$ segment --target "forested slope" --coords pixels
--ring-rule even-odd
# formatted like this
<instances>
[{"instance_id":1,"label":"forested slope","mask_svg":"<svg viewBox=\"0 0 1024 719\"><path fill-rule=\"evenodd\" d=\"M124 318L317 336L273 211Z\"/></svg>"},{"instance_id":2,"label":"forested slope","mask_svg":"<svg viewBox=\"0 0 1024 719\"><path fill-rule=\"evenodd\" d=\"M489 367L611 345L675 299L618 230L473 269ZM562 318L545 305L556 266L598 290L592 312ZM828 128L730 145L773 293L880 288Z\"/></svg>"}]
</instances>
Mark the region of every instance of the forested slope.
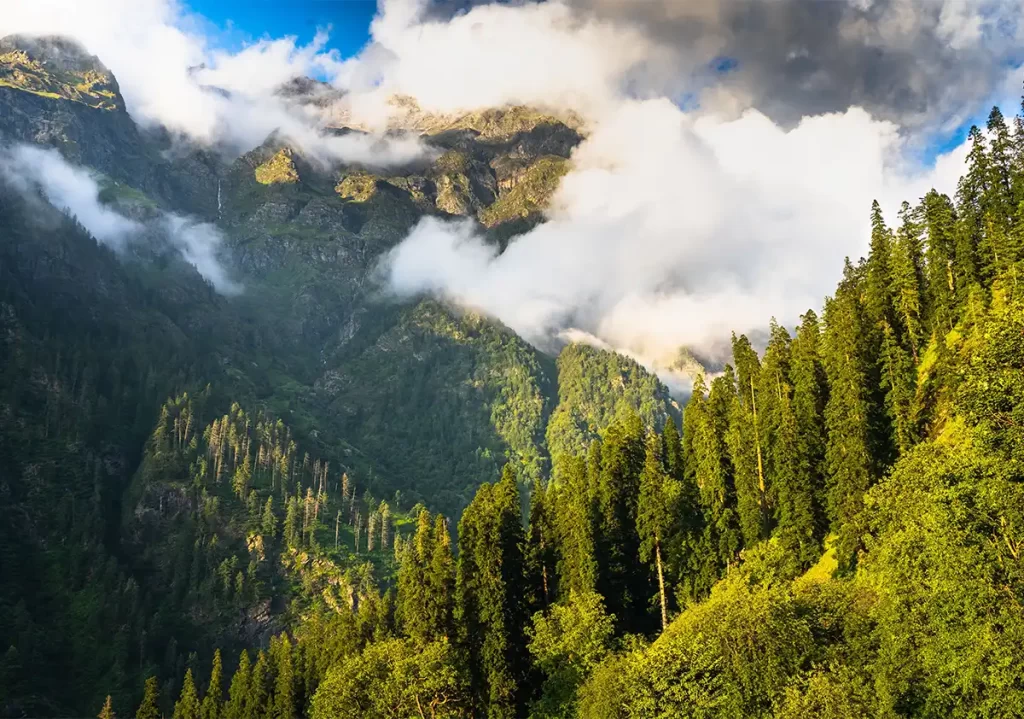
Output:
<instances>
[{"instance_id":1,"label":"forested slope","mask_svg":"<svg viewBox=\"0 0 1024 719\"><path fill-rule=\"evenodd\" d=\"M276 716L331 716L832 717L1019 716L1024 709L1024 667L1018 659L1024 624L1021 549L1024 533L1020 429L1024 400L1024 303L1017 285L1024 258L1024 156L1021 129L1012 134L994 110L987 135L972 133L974 147L955 201L934 193L903 209L893 230L874 207L870 255L847 266L821 317L808 311L794 335L774 323L763 354L740 335L733 339L733 361L719 376L699 381L684 413L682 435L674 421L608 404L614 422L598 438L584 437L560 454L558 479L532 487L528 524L522 524L516 469L509 463L499 483L483 485L460 518L455 552L444 522L423 511L400 555L393 614L379 614L371 637L340 617L326 635L294 632L288 658L279 639L262 659L273 681L245 669L233 676L225 716L249 716L237 703L254 696ZM176 707L178 717L198 716L198 694L190 675ZM328 645L335 659L321 664L303 659ZM214 686L209 702L221 702L221 685ZM585 402L566 408L585 418Z\"/></svg>"}]
</instances>

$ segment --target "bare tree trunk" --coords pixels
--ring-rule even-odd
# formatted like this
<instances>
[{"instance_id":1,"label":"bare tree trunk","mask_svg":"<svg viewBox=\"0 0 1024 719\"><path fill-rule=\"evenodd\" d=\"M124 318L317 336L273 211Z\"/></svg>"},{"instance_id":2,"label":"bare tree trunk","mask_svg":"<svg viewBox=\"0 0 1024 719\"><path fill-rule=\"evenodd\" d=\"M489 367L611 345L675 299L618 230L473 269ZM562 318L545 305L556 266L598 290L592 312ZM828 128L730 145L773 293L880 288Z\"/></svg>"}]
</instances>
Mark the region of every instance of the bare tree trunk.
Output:
<instances>
[{"instance_id":1,"label":"bare tree trunk","mask_svg":"<svg viewBox=\"0 0 1024 719\"><path fill-rule=\"evenodd\" d=\"M665 587L664 583L662 562L660 548L660 542L655 542L655 553L657 570L658 576L662 626L663 632L667 627L667 611Z\"/></svg>"}]
</instances>

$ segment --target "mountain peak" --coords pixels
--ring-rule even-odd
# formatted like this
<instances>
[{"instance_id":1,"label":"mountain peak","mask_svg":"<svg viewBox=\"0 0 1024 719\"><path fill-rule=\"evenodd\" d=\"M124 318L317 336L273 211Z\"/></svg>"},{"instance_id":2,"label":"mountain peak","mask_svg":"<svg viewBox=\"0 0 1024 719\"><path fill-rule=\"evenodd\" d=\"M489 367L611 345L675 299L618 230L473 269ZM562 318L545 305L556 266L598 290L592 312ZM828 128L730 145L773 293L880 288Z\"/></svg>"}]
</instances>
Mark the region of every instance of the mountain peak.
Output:
<instances>
[{"instance_id":1,"label":"mountain peak","mask_svg":"<svg viewBox=\"0 0 1024 719\"><path fill-rule=\"evenodd\" d=\"M73 40L56 36L32 37L18 34L0 38L0 87L7 87L45 97L76 102L98 109L124 111L125 105L115 78L102 62Z\"/></svg>"}]
</instances>

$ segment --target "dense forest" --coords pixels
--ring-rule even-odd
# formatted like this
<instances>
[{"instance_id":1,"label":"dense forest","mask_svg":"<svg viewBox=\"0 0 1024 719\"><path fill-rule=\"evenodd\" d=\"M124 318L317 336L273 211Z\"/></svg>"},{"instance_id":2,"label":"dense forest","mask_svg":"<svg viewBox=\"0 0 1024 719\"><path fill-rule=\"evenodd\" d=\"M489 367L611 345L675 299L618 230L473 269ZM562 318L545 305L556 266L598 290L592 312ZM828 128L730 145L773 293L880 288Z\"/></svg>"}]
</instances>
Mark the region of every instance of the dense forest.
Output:
<instances>
[{"instance_id":1,"label":"dense forest","mask_svg":"<svg viewBox=\"0 0 1024 719\"><path fill-rule=\"evenodd\" d=\"M380 252L402 236L433 186L433 207L455 217L470 207L489 228L507 211L516 222L538 223L538 205L494 166L551 183L580 135L548 118L514 116L515 133L495 139L457 127L434 141L452 145L423 175L377 178L350 172L335 184L273 145L240 158L224 178L223 226L251 288L242 298L223 298L172 250L148 245L117 256L66 213L0 185L0 681L0 716L134 716L140 719L514 718L785 717L1012 717L1024 715L1024 483L1024 296L1024 117L1009 122L994 108L986 130L972 129L970 154L955 199L933 191L888 219L873 205L869 255L846 263L836 292L791 329L771 321L764 344L734 335L731 363L697 377L682 413L658 378L629 358L575 343L552 359L487 317L426 300L404 305L372 306L362 282ZM148 162L148 139L131 135L148 203L183 201L182 174ZM135 133L128 116L83 106L52 115L117 123L118 132ZM55 100L0 87L0 106L58 107ZM106 200L138 213L138 190L112 182ZM117 167L117 142L93 161Z\"/></svg>"},{"instance_id":2,"label":"dense forest","mask_svg":"<svg viewBox=\"0 0 1024 719\"><path fill-rule=\"evenodd\" d=\"M845 270L821 317L807 311L794 335L774 322L761 355L743 335L733 339L733 362L709 382L698 378L680 429L670 417L659 433L636 412L625 412L582 449L558 454L557 481L531 483L525 496L511 464L496 483L484 483L456 523L419 507L394 546L395 580L364 590L352 611L311 611L293 631L229 657L217 653L188 667L173 698L151 678L135 716L214 717L364 717L1019 716L1024 709L1024 669L1018 654L1024 635L1023 497L1020 476L1024 402L1024 304L1016 289L1024 255L1024 127L1018 118L1014 132L994 109L987 132L972 131L972 151L955 201L932 191L915 206L905 204L893 229L873 206L870 255ZM307 527L317 524L319 488L277 488L287 512L282 542L293 547L322 542ZM240 497L253 485L268 491L263 534L275 534L274 478L251 479L244 461L232 480ZM327 517L349 495L327 482ZM252 526L259 525L263 493L249 501ZM202 460L198 488L219 474ZM365 522L370 537L381 528L381 508ZM246 591L245 574L222 591Z\"/></svg>"}]
</instances>

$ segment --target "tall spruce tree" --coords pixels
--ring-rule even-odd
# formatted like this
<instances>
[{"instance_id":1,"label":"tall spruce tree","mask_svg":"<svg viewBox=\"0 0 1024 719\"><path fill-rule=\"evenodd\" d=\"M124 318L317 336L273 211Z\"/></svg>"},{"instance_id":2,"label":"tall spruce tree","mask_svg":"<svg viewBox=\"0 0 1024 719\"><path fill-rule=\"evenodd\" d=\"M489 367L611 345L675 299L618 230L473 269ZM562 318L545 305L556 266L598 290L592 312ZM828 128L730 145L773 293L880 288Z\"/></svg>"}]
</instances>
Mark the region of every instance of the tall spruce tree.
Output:
<instances>
[{"instance_id":1,"label":"tall spruce tree","mask_svg":"<svg viewBox=\"0 0 1024 719\"><path fill-rule=\"evenodd\" d=\"M527 539L526 566L531 611L546 609L552 600L557 590L555 568L557 549L555 522L552 503L549 497L549 490L538 480L534 481L530 497L530 509ZM550 496L555 493L551 491Z\"/></svg>"},{"instance_id":2,"label":"tall spruce tree","mask_svg":"<svg viewBox=\"0 0 1024 719\"><path fill-rule=\"evenodd\" d=\"M577 456L563 459L563 482L555 488L555 521L558 538L558 571L560 592L567 594L573 592L584 593L594 591L597 580L597 563L595 557L595 508L588 482L588 475L585 461Z\"/></svg>"},{"instance_id":3,"label":"tall spruce tree","mask_svg":"<svg viewBox=\"0 0 1024 719\"><path fill-rule=\"evenodd\" d=\"M827 431L826 462L828 470L828 507L836 542L837 556L843 568L851 567L861 543L863 495L872 482L874 475L869 433L869 411L864 364L859 349L862 344L865 330L860 303L861 281L857 271L847 259L843 277L834 297L826 300L824 317L826 329L823 336L822 355L829 383L829 396L825 411L825 422Z\"/></svg>"},{"instance_id":4,"label":"tall spruce tree","mask_svg":"<svg viewBox=\"0 0 1024 719\"><path fill-rule=\"evenodd\" d=\"M481 713L492 719L510 719L518 714L524 698L526 672L528 667L525 627L528 616L526 600L522 590L525 578L523 548L525 541L517 480L511 464L506 464L500 481L494 485L484 484L464 512L459 525L459 555L457 567L457 619L460 630L459 640L466 653L475 697Z\"/></svg>"},{"instance_id":5,"label":"tall spruce tree","mask_svg":"<svg viewBox=\"0 0 1024 719\"><path fill-rule=\"evenodd\" d=\"M159 684L156 676L151 676L146 679L144 687L144 691L142 700L135 714L135 719L160 719L161 715L159 707Z\"/></svg>"},{"instance_id":6,"label":"tall spruce tree","mask_svg":"<svg viewBox=\"0 0 1024 719\"><path fill-rule=\"evenodd\" d=\"M736 365L737 385L729 400L729 426L726 437L734 473L736 508L745 545L751 546L769 535L771 511L765 474L765 457L767 448L763 435L763 418L758 415L758 405L761 401L758 388L761 371L760 362L747 337L733 335L733 354Z\"/></svg>"},{"instance_id":7,"label":"tall spruce tree","mask_svg":"<svg viewBox=\"0 0 1024 719\"><path fill-rule=\"evenodd\" d=\"M901 330L900 337L916 362L925 333L925 281L924 262L921 238L923 229L920 209L912 209L908 203L904 202L900 213L901 223L893 246L891 271L896 313Z\"/></svg>"},{"instance_id":8,"label":"tall spruce tree","mask_svg":"<svg viewBox=\"0 0 1024 719\"><path fill-rule=\"evenodd\" d=\"M186 670L182 687L179 698L175 705L173 715L173 719L199 719L200 715L200 704L194 682L191 668Z\"/></svg>"},{"instance_id":9,"label":"tall spruce tree","mask_svg":"<svg viewBox=\"0 0 1024 719\"><path fill-rule=\"evenodd\" d=\"M116 719L116 714L113 709L111 696L107 695L105 702L98 715L98 719Z\"/></svg>"},{"instance_id":10,"label":"tall spruce tree","mask_svg":"<svg viewBox=\"0 0 1024 719\"><path fill-rule=\"evenodd\" d=\"M929 315L928 328L936 333L939 340L955 326L957 300L956 296L957 280L954 274L956 239L956 217L952 202L947 196L932 190L923 199L923 207L926 242L925 251L928 301L926 305Z\"/></svg>"},{"instance_id":11,"label":"tall spruce tree","mask_svg":"<svg viewBox=\"0 0 1024 719\"><path fill-rule=\"evenodd\" d=\"M220 650L218 648L214 654L208 688L201 702L200 713L201 719L220 719L222 713L223 699L222 676L222 662Z\"/></svg>"},{"instance_id":12,"label":"tall spruce tree","mask_svg":"<svg viewBox=\"0 0 1024 719\"><path fill-rule=\"evenodd\" d=\"M646 442L644 465L641 473L637 514L637 530L641 538L640 554L642 560L652 565L657 579L662 632L668 627L668 601L665 576L667 569L668 549L678 536L678 522L680 515L678 504L681 492L680 483L667 475L662 450L662 438L651 431Z\"/></svg>"},{"instance_id":13,"label":"tall spruce tree","mask_svg":"<svg viewBox=\"0 0 1024 719\"><path fill-rule=\"evenodd\" d=\"M777 530L796 551L801 562L809 563L815 559L817 554L811 462L800 439L792 398L791 363L791 341L787 331L772 319L769 342L764 357L759 384L763 407L759 417L767 447L766 473L773 498L774 514Z\"/></svg>"},{"instance_id":14,"label":"tall spruce tree","mask_svg":"<svg viewBox=\"0 0 1024 719\"><path fill-rule=\"evenodd\" d=\"M427 623L430 637L435 640L454 639L455 562L452 555L450 535L447 520L439 514L435 517L428 565L426 567L426 590L430 597L426 607Z\"/></svg>"},{"instance_id":15,"label":"tall spruce tree","mask_svg":"<svg viewBox=\"0 0 1024 719\"><path fill-rule=\"evenodd\" d=\"M296 681L292 658L292 646L287 636L283 634L271 641L270 650L275 668L273 699L270 715L272 719L296 719L297 715L296 690Z\"/></svg>"},{"instance_id":16,"label":"tall spruce tree","mask_svg":"<svg viewBox=\"0 0 1024 719\"><path fill-rule=\"evenodd\" d=\"M624 628L638 630L647 626L643 616L650 590L648 575L639 559L640 540L636 528L636 517L639 492L639 482L644 460L644 428L639 416L634 412L629 412L626 416L612 424L606 431L602 442L601 471L598 489L598 590L605 597L609 612L615 614Z\"/></svg>"},{"instance_id":17,"label":"tall spruce tree","mask_svg":"<svg viewBox=\"0 0 1024 719\"><path fill-rule=\"evenodd\" d=\"M242 650L237 668L232 676L229 691L229 698L223 713L224 719L246 719L246 704L248 700L250 689L250 677L251 669L249 655L246 650Z\"/></svg>"},{"instance_id":18,"label":"tall spruce tree","mask_svg":"<svg viewBox=\"0 0 1024 719\"><path fill-rule=\"evenodd\" d=\"M791 375L793 386L792 407L800 453L806 460L813 500L813 508L815 519L815 536L817 543L824 537L827 529L827 518L824 511L827 469L826 460L826 446L825 409L829 395L826 375L821 356L821 331L817 315L809 309L801 318L801 322L791 346Z\"/></svg>"}]
</instances>

